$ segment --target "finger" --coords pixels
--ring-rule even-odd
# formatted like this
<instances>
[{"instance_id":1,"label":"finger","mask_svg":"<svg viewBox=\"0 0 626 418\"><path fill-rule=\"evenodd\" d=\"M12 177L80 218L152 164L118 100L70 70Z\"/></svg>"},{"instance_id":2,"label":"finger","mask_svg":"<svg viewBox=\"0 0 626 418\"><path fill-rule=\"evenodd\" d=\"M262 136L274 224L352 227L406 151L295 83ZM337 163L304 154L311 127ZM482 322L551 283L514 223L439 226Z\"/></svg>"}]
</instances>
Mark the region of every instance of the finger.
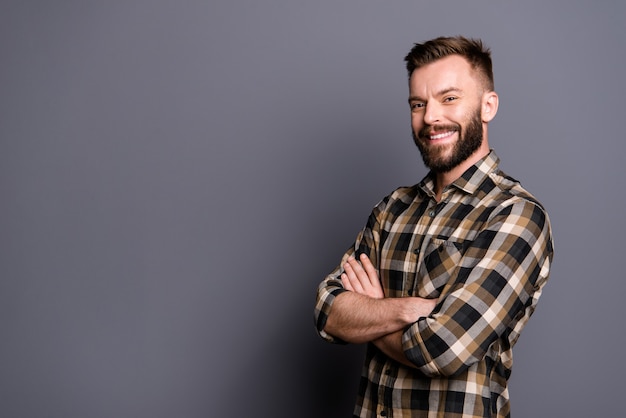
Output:
<instances>
[{"instance_id":1,"label":"finger","mask_svg":"<svg viewBox=\"0 0 626 418\"><path fill-rule=\"evenodd\" d=\"M340 277L341 277L342 282L345 289L351 291L355 291L346 273L342 273Z\"/></svg>"},{"instance_id":2,"label":"finger","mask_svg":"<svg viewBox=\"0 0 626 418\"><path fill-rule=\"evenodd\" d=\"M362 283L358 276L353 267L353 259L350 259L344 266L344 274L346 277L347 281L355 292L360 293L364 293L364 291Z\"/></svg>"},{"instance_id":3,"label":"finger","mask_svg":"<svg viewBox=\"0 0 626 418\"><path fill-rule=\"evenodd\" d=\"M376 287L380 287L380 282L379 278L378 273L372 262L366 254L362 253L360 256L361 265L366 273L368 278L371 285Z\"/></svg>"},{"instance_id":4,"label":"finger","mask_svg":"<svg viewBox=\"0 0 626 418\"><path fill-rule=\"evenodd\" d=\"M370 278L369 278L367 273L356 259L353 258L349 260L349 265L347 271L351 273L349 276L354 286L358 287L359 291L363 291L360 293L369 293L369 289L372 287Z\"/></svg>"}]
</instances>

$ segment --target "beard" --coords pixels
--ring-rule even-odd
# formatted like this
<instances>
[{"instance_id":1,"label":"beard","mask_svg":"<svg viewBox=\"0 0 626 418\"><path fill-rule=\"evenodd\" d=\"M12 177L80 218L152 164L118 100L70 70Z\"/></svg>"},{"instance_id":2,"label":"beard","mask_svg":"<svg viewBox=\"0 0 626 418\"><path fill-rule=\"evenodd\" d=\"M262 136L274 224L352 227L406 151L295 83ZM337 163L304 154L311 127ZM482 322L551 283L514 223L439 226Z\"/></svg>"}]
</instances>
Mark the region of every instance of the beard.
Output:
<instances>
[{"instance_id":1,"label":"beard","mask_svg":"<svg viewBox=\"0 0 626 418\"><path fill-rule=\"evenodd\" d=\"M483 138L482 123L480 112L478 109L469 119L468 123L464 128L457 124L426 126L416 135L415 131L412 132L414 140L422 156L423 162L428 168L434 172L449 172L468 158L481 146ZM435 127L437 131L456 131L458 134L458 139L454 144L434 145L428 144L430 132L434 130ZM453 148L448 153L449 147Z\"/></svg>"}]
</instances>

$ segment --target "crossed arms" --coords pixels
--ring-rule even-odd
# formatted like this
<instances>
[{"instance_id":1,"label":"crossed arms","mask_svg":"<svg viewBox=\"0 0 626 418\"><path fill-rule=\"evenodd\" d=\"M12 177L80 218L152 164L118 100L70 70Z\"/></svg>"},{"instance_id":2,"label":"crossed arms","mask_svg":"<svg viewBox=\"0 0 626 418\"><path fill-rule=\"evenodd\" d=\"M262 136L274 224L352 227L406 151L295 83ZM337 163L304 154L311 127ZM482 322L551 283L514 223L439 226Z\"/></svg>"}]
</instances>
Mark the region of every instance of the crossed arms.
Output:
<instances>
[{"instance_id":1,"label":"crossed arms","mask_svg":"<svg viewBox=\"0 0 626 418\"><path fill-rule=\"evenodd\" d=\"M341 277L344 287L349 292L343 292L337 296L330 312L324 328L326 332L347 342L356 343L372 342L375 346L389 357L401 363L411 367L417 367L407 359L402 348L402 335L405 327L430 314L436 305L437 300L416 297L394 298L385 298L376 268L365 254L361 254L359 263L353 256L344 264L344 272Z\"/></svg>"},{"instance_id":2,"label":"crossed arms","mask_svg":"<svg viewBox=\"0 0 626 418\"><path fill-rule=\"evenodd\" d=\"M375 266L381 264L373 257L386 256L391 254L378 255L377 251L352 251L344 255L344 262L319 285L315 311L315 319L318 332L326 341L357 343L370 342L387 356L410 367L415 367L428 376L449 376L459 373L482 359L493 349L507 356L535 308L549 274L553 251L549 222L544 210L534 202L514 197L501 205L498 211L493 210L479 232L471 237L471 244L462 251L449 240L428 250L437 262L428 273L443 283L438 300L413 297L387 297ZM379 241L380 222L373 215L357 241L366 249L376 248ZM350 254L367 253L371 260L361 254L357 260ZM433 312L436 303L438 312Z\"/></svg>"}]
</instances>

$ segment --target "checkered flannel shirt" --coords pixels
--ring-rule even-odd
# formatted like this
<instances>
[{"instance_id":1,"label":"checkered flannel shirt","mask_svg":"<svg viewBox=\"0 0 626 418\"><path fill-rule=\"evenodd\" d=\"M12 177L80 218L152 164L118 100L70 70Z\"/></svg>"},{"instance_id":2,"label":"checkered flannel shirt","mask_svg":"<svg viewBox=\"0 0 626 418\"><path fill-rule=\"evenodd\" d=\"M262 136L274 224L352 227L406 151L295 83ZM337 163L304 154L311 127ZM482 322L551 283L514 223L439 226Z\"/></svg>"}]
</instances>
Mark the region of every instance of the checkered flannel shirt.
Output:
<instances>
[{"instance_id":1,"label":"checkered flannel shirt","mask_svg":"<svg viewBox=\"0 0 626 418\"><path fill-rule=\"evenodd\" d=\"M375 206L366 225L337 268L319 286L315 311L316 328L321 337L331 342L341 342L323 330L335 296L345 290L339 277L347 258L362 252L368 255L378 270L386 297L407 297L438 298L438 303L431 315L422 318L405 329L402 340L404 353L416 368L406 367L388 358L372 344L368 344L354 414L360 417L510 417L510 405L507 384L513 362L512 348L534 310L548 277L553 250L549 219L542 205L516 181L498 169L499 157L492 151L444 190L439 204L434 197L434 183L429 175L416 186L398 189Z\"/></svg>"}]
</instances>

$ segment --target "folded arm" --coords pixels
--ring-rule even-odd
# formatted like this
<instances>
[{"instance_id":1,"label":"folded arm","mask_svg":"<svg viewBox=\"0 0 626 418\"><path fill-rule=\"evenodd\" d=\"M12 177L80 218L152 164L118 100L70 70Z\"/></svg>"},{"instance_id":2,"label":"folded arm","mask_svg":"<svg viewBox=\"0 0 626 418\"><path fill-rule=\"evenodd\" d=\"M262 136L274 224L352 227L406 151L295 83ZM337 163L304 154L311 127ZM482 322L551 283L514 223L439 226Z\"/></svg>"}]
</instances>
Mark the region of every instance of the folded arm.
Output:
<instances>
[{"instance_id":1,"label":"folded arm","mask_svg":"<svg viewBox=\"0 0 626 418\"><path fill-rule=\"evenodd\" d=\"M505 205L487 221L484 229L474 238L457 263L451 263L450 278L441 293L437 314L419 320L406 329L402 337L403 350L408 359L424 373L431 376L449 376L459 373L484 358L494 342L500 339L505 349L512 347L534 309L548 277L552 255L552 246L549 222L546 214L540 206L522 199L511 199L511 204Z\"/></svg>"},{"instance_id":2,"label":"folded arm","mask_svg":"<svg viewBox=\"0 0 626 418\"><path fill-rule=\"evenodd\" d=\"M405 327L430 314L435 305L436 301L416 297L396 298L385 298L377 271L369 259L365 254L361 254L359 261L352 257L344 264L344 272L341 276L341 280L346 290L336 296L324 327L325 332L344 341L354 343L373 342L389 349L392 341L395 349L402 352L400 335ZM383 337L390 334L394 337L389 339Z\"/></svg>"}]
</instances>

